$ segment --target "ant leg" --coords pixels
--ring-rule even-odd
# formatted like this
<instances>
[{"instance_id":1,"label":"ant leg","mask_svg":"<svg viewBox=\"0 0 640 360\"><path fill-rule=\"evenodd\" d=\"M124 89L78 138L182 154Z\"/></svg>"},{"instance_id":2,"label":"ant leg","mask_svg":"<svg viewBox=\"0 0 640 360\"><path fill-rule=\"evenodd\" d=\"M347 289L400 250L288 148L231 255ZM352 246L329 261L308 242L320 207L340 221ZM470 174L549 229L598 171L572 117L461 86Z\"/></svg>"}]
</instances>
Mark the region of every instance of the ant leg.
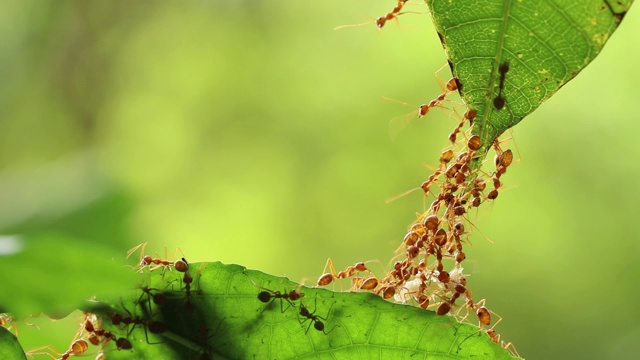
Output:
<instances>
[{"instance_id":1,"label":"ant leg","mask_svg":"<svg viewBox=\"0 0 640 360\"><path fill-rule=\"evenodd\" d=\"M325 286L329 284L333 281L334 278L337 278L337 273L334 266L333 262L330 257L328 259L323 270L323 275L321 275L317 282L317 286ZM330 273L325 272L327 268L328 266L330 269Z\"/></svg>"},{"instance_id":2,"label":"ant leg","mask_svg":"<svg viewBox=\"0 0 640 360\"><path fill-rule=\"evenodd\" d=\"M521 357L517 350L512 342L506 343L502 342L501 346L505 349L507 350L513 355L519 358L521 358Z\"/></svg>"},{"instance_id":3,"label":"ant leg","mask_svg":"<svg viewBox=\"0 0 640 360\"><path fill-rule=\"evenodd\" d=\"M322 331L326 336L338 327L341 325L335 324L329 331L325 331L324 323L320 322L316 320L316 324L314 324L314 326L317 330ZM327 319L335 302L330 305L330 306L328 311L326 317L316 316L316 318L323 319L321 320L327 321ZM318 323L322 325L318 326Z\"/></svg>"},{"instance_id":4,"label":"ant leg","mask_svg":"<svg viewBox=\"0 0 640 360\"><path fill-rule=\"evenodd\" d=\"M56 360L59 358L49 353L52 352L57 355L60 356L63 354L59 352L54 348L50 346L41 346L43 347L38 347L25 352L25 355L30 358L36 355L42 355L49 356L51 359ZM51 352L48 352L43 350L47 350Z\"/></svg>"},{"instance_id":5,"label":"ant leg","mask_svg":"<svg viewBox=\"0 0 640 360\"><path fill-rule=\"evenodd\" d=\"M144 251L148 243L146 242L145 242L138 245L127 251L127 254L126 259L127 259L132 255L139 249L141 249L141 252L139 262L140 263L142 262L144 255Z\"/></svg>"}]
</instances>

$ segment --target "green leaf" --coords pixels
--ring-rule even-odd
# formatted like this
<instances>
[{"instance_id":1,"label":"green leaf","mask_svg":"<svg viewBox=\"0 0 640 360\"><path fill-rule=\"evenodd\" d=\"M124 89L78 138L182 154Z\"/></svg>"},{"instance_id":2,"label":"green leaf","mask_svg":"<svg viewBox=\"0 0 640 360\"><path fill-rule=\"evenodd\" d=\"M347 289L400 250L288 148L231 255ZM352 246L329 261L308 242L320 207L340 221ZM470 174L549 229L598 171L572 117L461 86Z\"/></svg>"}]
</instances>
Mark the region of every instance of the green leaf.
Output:
<instances>
[{"instance_id":1,"label":"green leaf","mask_svg":"<svg viewBox=\"0 0 640 360\"><path fill-rule=\"evenodd\" d=\"M19 342L15 335L5 328L0 325L0 359L7 360L11 360L26 359L26 356Z\"/></svg>"},{"instance_id":2,"label":"green leaf","mask_svg":"<svg viewBox=\"0 0 640 360\"><path fill-rule=\"evenodd\" d=\"M109 246L86 242L81 239L54 233L29 236L0 236L0 247L15 249L15 254L0 257L0 273L5 274L0 291L0 308L11 313L18 318L34 313L44 312L55 317L63 316L76 309L86 299L94 295L116 293L125 285L135 281L136 275L119 264L114 263L113 258L122 258L121 253Z\"/></svg>"},{"instance_id":3,"label":"green leaf","mask_svg":"<svg viewBox=\"0 0 640 360\"><path fill-rule=\"evenodd\" d=\"M574 77L595 58L621 21L634 0L489 0L485 1L467 0L426 0L434 23L448 57L453 74L459 81L460 94L470 109L477 110L473 132L481 136L482 144L481 151L487 149L491 142L509 128L515 125ZM501 81L501 66L506 70L505 63L509 66Z\"/></svg>"},{"instance_id":4,"label":"green leaf","mask_svg":"<svg viewBox=\"0 0 640 360\"><path fill-rule=\"evenodd\" d=\"M133 202L127 193L104 177L95 164L95 156L90 152L79 152L37 170L0 174L0 238L0 273L5 274L0 291L0 311L10 312L16 317L43 312L59 318L75 309L88 297L104 292L115 291L134 280L133 274L113 262L113 258L121 258L131 243L127 220Z\"/></svg>"},{"instance_id":5,"label":"green leaf","mask_svg":"<svg viewBox=\"0 0 640 360\"><path fill-rule=\"evenodd\" d=\"M152 288L146 292L135 290L117 299L100 299L87 305L84 309L103 316L102 324L117 337L128 337L132 344L132 350L110 351L109 358L153 358L173 356L177 358L290 359L310 358L343 359L403 359L411 357L437 359L464 359L474 357L485 359L511 359L510 353L491 341L485 332L472 325L460 323L450 316L437 316L433 312L406 305L391 304L370 293L348 293L303 287L285 278L276 277L235 265L216 263L191 264L189 268L194 280L190 287L188 296L183 274L178 272L144 271L144 285ZM166 325L167 330L158 334L152 334L151 327L114 325L110 319L115 312L140 323L159 322ZM304 295L301 300L291 301L273 297L276 291L287 293L298 288ZM274 299L266 303L259 300L257 294L266 290ZM304 307L316 318L310 319L300 314ZM157 306L150 295L164 299ZM324 325L323 332L316 329L318 321Z\"/></svg>"}]
</instances>

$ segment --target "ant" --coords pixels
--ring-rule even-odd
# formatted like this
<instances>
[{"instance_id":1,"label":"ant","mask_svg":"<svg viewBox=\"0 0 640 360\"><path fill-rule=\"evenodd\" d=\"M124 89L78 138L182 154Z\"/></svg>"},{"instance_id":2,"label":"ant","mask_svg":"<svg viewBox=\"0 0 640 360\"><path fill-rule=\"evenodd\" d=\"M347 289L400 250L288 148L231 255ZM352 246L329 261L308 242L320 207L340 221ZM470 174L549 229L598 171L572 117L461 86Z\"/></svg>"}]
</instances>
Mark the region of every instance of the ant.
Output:
<instances>
[{"instance_id":1,"label":"ant","mask_svg":"<svg viewBox=\"0 0 640 360\"><path fill-rule=\"evenodd\" d=\"M335 279L342 279L353 276L356 272L360 272L369 271L364 262L359 262L352 266L349 266L344 270L337 273L333 264L333 262L330 257L325 265L325 269L329 266L331 272L322 274L317 282L317 286L325 286L331 283Z\"/></svg>"},{"instance_id":2,"label":"ant","mask_svg":"<svg viewBox=\"0 0 640 360\"><path fill-rule=\"evenodd\" d=\"M5 327L6 325L7 330L13 329L15 333L15 336L18 337L18 330L16 324L14 323L14 319L11 315L4 313L0 313L0 326Z\"/></svg>"},{"instance_id":3,"label":"ant","mask_svg":"<svg viewBox=\"0 0 640 360\"><path fill-rule=\"evenodd\" d=\"M473 198L471 206L474 207L479 207L481 203L481 196L480 198L481 193L485 190L486 186L486 182L480 177L476 177L474 180L474 185L470 193Z\"/></svg>"},{"instance_id":4,"label":"ant","mask_svg":"<svg viewBox=\"0 0 640 360\"><path fill-rule=\"evenodd\" d=\"M143 296L144 297L145 293L147 296L148 307L151 311L151 301L158 306L162 306L166 303L167 299L165 295L162 292L152 293L152 291L159 291L161 290L150 288L145 286L141 286L140 289L142 293L140 297L136 303L141 305Z\"/></svg>"},{"instance_id":5,"label":"ant","mask_svg":"<svg viewBox=\"0 0 640 360\"><path fill-rule=\"evenodd\" d=\"M501 110L505 105L505 99L502 95L502 90L503 92L506 74L509 70L509 63L506 61L499 66L498 71L500 75L499 86L499 92L497 97L493 101L494 105L497 110Z\"/></svg>"},{"instance_id":6,"label":"ant","mask_svg":"<svg viewBox=\"0 0 640 360\"><path fill-rule=\"evenodd\" d=\"M265 289L258 294L258 298L261 302L266 303L270 303L276 299L280 299L281 314L288 310L289 306L293 306L292 301L300 300L305 294L297 290L292 290L288 292L283 293L279 291L274 291L262 288L260 289ZM283 306L283 300L287 301L289 304L286 309Z\"/></svg>"},{"instance_id":7,"label":"ant","mask_svg":"<svg viewBox=\"0 0 640 360\"><path fill-rule=\"evenodd\" d=\"M124 338L118 338L110 332L102 328L96 328L91 321L87 318L85 321L84 331L85 330L90 333L88 339L93 345L97 346L101 342L100 337L102 337L105 344L111 341L115 341L118 350L125 350L132 349L132 345L128 339Z\"/></svg>"},{"instance_id":8,"label":"ant","mask_svg":"<svg viewBox=\"0 0 640 360\"><path fill-rule=\"evenodd\" d=\"M280 300L281 313L284 313L290 306L294 306L292 302L300 299L306 295L300 291L299 292L299 288L288 292L283 292L270 290L263 287L259 286L249 277L249 279L255 287L264 290L259 292L257 297L261 302L266 303L272 303L276 298ZM283 300L287 301L289 305L285 308L283 308Z\"/></svg>"},{"instance_id":9,"label":"ant","mask_svg":"<svg viewBox=\"0 0 640 360\"><path fill-rule=\"evenodd\" d=\"M417 110L418 120L426 116L432 108L438 107L445 108L442 103L449 94L457 90L456 79L452 77L447 83L446 88L443 87L443 92L434 99L426 103L419 105ZM396 117L390 120L389 125L389 135L392 141L395 141L400 132L413 121L414 117L409 114L407 114ZM415 106L408 103L385 97L382 98L384 99L396 102L408 106ZM440 80L436 77L436 78L440 84Z\"/></svg>"},{"instance_id":10,"label":"ant","mask_svg":"<svg viewBox=\"0 0 640 360\"><path fill-rule=\"evenodd\" d=\"M439 159L440 163L440 169L445 169L447 164L453 159L454 155L455 155L453 150L449 149L442 152Z\"/></svg>"},{"instance_id":11,"label":"ant","mask_svg":"<svg viewBox=\"0 0 640 360\"><path fill-rule=\"evenodd\" d=\"M177 260L173 263L174 268L179 272L184 273L182 281L185 285L186 299L186 308L189 312L193 311L195 306L192 300L191 284L193 283L193 278L189 271L189 263L183 256L181 259ZM163 299L157 299L158 296L165 297L161 294L156 294L154 297L154 302L159 305L163 305L155 301L158 300L163 301Z\"/></svg>"},{"instance_id":12,"label":"ant","mask_svg":"<svg viewBox=\"0 0 640 360\"><path fill-rule=\"evenodd\" d=\"M96 328L92 322L86 317L84 328L89 334L88 338L91 343L96 346L100 344L101 341L100 337L104 338L105 343L112 340L117 340L115 335L112 334L112 333L100 328Z\"/></svg>"},{"instance_id":13,"label":"ant","mask_svg":"<svg viewBox=\"0 0 640 360\"><path fill-rule=\"evenodd\" d=\"M502 152L498 144L499 143L494 143L494 148L496 152L495 162L496 166L496 170L493 175L493 181L494 189L487 194L487 198L491 200L495 200L498 195L498 190L502 185L500 181L500 177L507 171L507 167L512 164L513 160L513 154L511 150L507 149L506 151Z\"/></svg>"},{"instance_id":14,"label":"ant","mask_svg":"<svg viewBox=\"0 0 640 360\"><path fill-rule=\"evenodd\" d=\"M69 358L71 356L77 356L81 355L88 350L88 343L86 340L82 339L78 339L73 342L69 348L65 353L61 354L60 360L65 360Z\"/></svg>"},{"instance_id":15,"label":"ant","mask_svg":"<svg viewBox=\"0 0 640 360\"><path fill-rule=\"evenodd\" d=\"M469 138L467 145L470 150L475 151L479 150L481 146L481 140L479 135L474 135Z\"/></svg>"},{"instance_id":16,"label":"ant","mask_svg":"<svg viewBox=\"0 0 640 360\"><path fill-rule=\"evenodd\" d=\"M225 319L223 318L214 332L210 333L209 329L204 322L200 324L198 331L200 341L202 341L201 345L202 349L201 348L202 353L200 357L201 360L208 360L213 359L211 342L220 329L221 326Z\"/></svg>"},{"instance_id":17,"label":"ant","mask_svg":"<svg viewBox=\"0 0 640 360\"><path fill-rule=\"evenodd\" d=\"M472 124L475 119L477 115L477 111L475 110L469 109L463 114L462 118L457 126L452 133L450 133L448 137L449 141L453 144L455 144L457 137L457 136L461 131L462 127L464 127L465 123L468 121L470 125ZM459 115L455 109L454 108L454 112Z\"/></svg>"},{"instance_id":18,"label":"ant","mask_svg":"<svg viewBox=\"0 0 640 360\"><path fill-rule=\"evenodd\" d=\"M368 276L370 277L362 278L358 277L353 279L353 286L357 289L361 290L372 291L376 289L379 283L379 280L374 276Z\"/></svg>"},{"instance_id":19,"label":"ant","mask_svg":"<svg viewBox=\"0 0 640 360\"><path fill-rule=\"evenodd\" d=\"M40 352L39 350L47 349L52 352L61 356L56 360L66 360L73 356L79 356L83 354L88 350L89 346L87 341L83 339L78 339L73 342L65 352L61 354L57 351L50 347L41 347L28 352L25 354L30 356L37 355L46 355L55 360L57 359L51 353L45 352Z\"/></svg>"},{"instance_id":20,"label":"ant","mask_svg":"<svg viewBox=\"0 0 640 360\"><path fill-rule=\"evenodd\" d=\"M502 320L502 318L494 312L490 310L486 307L486 299L483 299L474 304L474 303L470 296L467 296L467 303L468 307L475 311L475 314L478 319L479 323L479 327L485 326L489 326L492 321L492 313L499 318L497 322L491 327L491 329L495 328ZM468 316L468 308L467 310L467 313L462 319L463 322Z\"/></svg>"},{"instance_id":21,"label":"ant","mask_svg":"<svg viewBox=\"0 0 640 360\"><path fill-rule=\"evenodd\" d=\"M0 313L0 326L4 327L8 330L12 330L13 329L15 336L18 337L19 333L17 323L16 325L16 320L13 316L6 313ZM32 326L39 330L40 330L39 326L36 324L27 322L26 320L23 320L24 324L28 326Z\"/></svg>"},{"instance_id":22,"label":"ant","mask_svg":"<svg viewBox=\"0 0 640 360\"><path fill-rule=\"evenodd\" d=\"M459 283L454 283L455 285L453 286L454 292L452 296L447 300L441 303L436 311L437 315L444 315L448 313L455 304L455 302L460 296L464 294L469 301L468 302L473 309L473 303L471 299L469 290L467 290L465 286ZM438 280L445 285L447 288L452 280L450 274L445 271L439 273ZM490 320L490 314L489 316L489 322ZM445 276L442 275L445 274Z\"/></svg>"},{"instance_id":23,"label":"ant","mask_svg":"<svg viewBox=\"0 0 640 360\"><path fill-rule=\"evenodd\" d=\"M30 356L37 355L46 355L55 360L56 360L55 356L48 352L41 352L37 350L47 349L55 354L60 356L58 360L66 360L73 356L79 356L83 354L88 350L89 346L89 342L84 339L78 339L84 330L83 326L76 334L75 339L64 353L61 354L56 350L48 346L35 349L25 353L25 354Z\"/></svg>"},{"instance_id":24,"label":"ant","mask_svg":"<svg viewBox=\"0 0 640 360\"><path fill-rule=\"evenodd\" d=\"M444 101L448 95L458 89L457 82L456 78L451 78L447 83L445 88L443 88L443 92L436 98L430 101L429 103L420 105L418 110L418 114L419 118L421 118L427 115L430 109L440 105L442 101Z\"/></svg>"},{"instance_id":25,"label":"ant","mask_svg":"<svg viewBox=\"0 0 640 360\"><path fill-rule=\"evenodd\" d=\"M143 255L146 247L147 243L145 242L131 249L127 253L127 259L140 248L141 250L140 262L136 268L140 268L149 267L149 271L153 271L161 267L163 268L162 272L162 276L164 279L164 275L167 269L170 271L172 266L179 272L185 272L180 270L180 268L184 268L186 264L183 264L181 260L174 261L161 259L159 255L156 252L156 258L154 258L150 255ZM175 258L178 251L182 252L181 248L176 248L172 257ZM165 258L168 257L166 249L165 247Z\"/></svg>"},{"instance_id":26,"label":"ant","mask_svg":"<svg viewBox=\"0 0 640 360\"><path fill-rule=\"evenodd\" d=\"M499 317L499 319L490 329L486 329L485 332L490 338L494 343L498 344L504 348L510 351L513 356L521 357L511 342L507 343L501 340L501 336L493 329L504 319L485 306L486 301L487 300L483 299L474 304L470 297L467 301L469 307L476 310L475 312L480 324L479 326L487 326L491 324L491 313ZM464 321L468 315L468 311L467 314L461 321Z\"/></svg>"},{"instance_id":27,"label":"ant","mask_svg":"<svg viewBox=\"0 0 640 360\"><path fill-rule=\"evenodd\" d=\"M521 358L520 354L517 351L515 347L512 342L506 343L501 340L501 335L491 328L483 331L486 333L491 341L499 345L510 352L514 357ZM479 332L475 332L475 333L468 336L459 344L458 349L459 351L461 348L463 343L472 336Z\"/></svg>"},{"instance_id":28,"label":"ant","mask_svg":"<svg viewBox=\"0 0 640 360\"><path fill-rule=\"evenodd\" d=\"M379 295L381 292L382 294L382 298L386 300L390 298L395 296L397 288L402 286L404 284L400 282L390 282L383 285L378 289L374 292Z\"/></svg>"},{"instance_id":29,"label":"ant","mask_svg":"<svg viewBox=\"0 0 640 360\"><path fill-rule=\"evenodd\" d=\"M133 325L127 332L127 339L130 336L137 325L141 325L144 330L147 343L152 344L157 344L149 341L147 330L154 334L159 334L164 333L167 329L166 325L158 321L144 319L139 316L134 316L123 306L124 311L129 315L126 317L119 313L112 313L108 315L112 323L117 326L121 324L125 325L128 328L132 323ZM131 346L130 342L124 338L115 340L119 350L120 349L127 349L126 345Z\"/></svg>"},{"instance_id":30,"label":"ant","mask_svg":"<svg viewBox=\"0 0 640 360\"><path fill-rule=\"evenodd\" d=\"M317 310L317 298L316 296L314 303L315 308L314 312L310 312L308 308L304 304L300 304L299 314L304 318L301 324L311 319L311 322L305 331L306 335L310 329L312 324L317 331L320 331L327 335L332 332L334 329L340 325L335 325L330 331L326 332L325 329L325 324L322 320L327 321L327 319L318 315L314 315ZM328 311L327 316L331 310L332 304Z\"/></svg>"},{"instance_id":31,"label":"ant","mask_svg":"<svg viewBox=\"0 0 640 360\"><path fill-rule=\"evenodd\" d=\"M401 12L401 11L403 7L409 0L398 0L398 4L392 9L392 11L376 19L376 25L380 30L385 25L387 21L394 19L397 21L397 16L404 14L409 12Z\"/></svg>"},{"instance_id":32,"label":"ant","mask_svg":"<svg viewBox=\"0 0 640 360\"><path fill-rule=\"evenodd\" d=\"M489 329L485 331L487 334L493 342L499 345L510 352L510 353L516 357L521 358L520 354L519 354L514 345L512 342L506 343L505 341L501 341L501 335L496 332L496 331L492 329Z\"/></svg>"},{"instance_id":33,"label":"ant","mask_svg":"<svg viewBox=\"0 0 640 360\"><path fill-rule=\"evenodd\" d=\"M344 25L334 28L334 30L339 30L345 28L353 27L357 27L370 24L374 22L379 29L383 28L387 21L394 20L398 21L398 16L404 14L412 13L417 14L422 14L421 12L411 11L402 11L403 7L410 0L398 0L398 3L391 11L384 15L377 18L376 20L358 24Z\"/></svg>"},{"instance_id":34,"label":"ant","mask_svg":"<svg viewBox=\"0 0 640 360\"><path fill-rule=\"evenodd\" d=\"M427 115L431 109L436 107L445 108L442 104L450 94L458 90L458 80L454 77L450 78L444 85L438 76L438 74L448 65L445 64L433 74L442 91L437 97L427 103L424 103L418 106L418 112L417 110L418 119L420 119ZM395 141L397 136L414 118L408 114L402 115L392 119L389 123L389 134L392 141ZM385 97L382 98L385 99L409 106L415 106L410 104L400 101Z\"/></svg>"},{"instance_id":35,"label":"ant","mask_svg":"<svg viewBox=\"0 0 640 360\"><path fill-rule=\"evenodd\" d=\"M183 281L185 283L186 299L186 307L187 311L192 312L194 309L194 305L192 299L191 289L191 285L193 281L193 277L190 274L188 270L189 266L187 261L184 257L180 259L182 260L177 260L174 266L178 272L184 272Z\"/></svg>"}]
</instances>

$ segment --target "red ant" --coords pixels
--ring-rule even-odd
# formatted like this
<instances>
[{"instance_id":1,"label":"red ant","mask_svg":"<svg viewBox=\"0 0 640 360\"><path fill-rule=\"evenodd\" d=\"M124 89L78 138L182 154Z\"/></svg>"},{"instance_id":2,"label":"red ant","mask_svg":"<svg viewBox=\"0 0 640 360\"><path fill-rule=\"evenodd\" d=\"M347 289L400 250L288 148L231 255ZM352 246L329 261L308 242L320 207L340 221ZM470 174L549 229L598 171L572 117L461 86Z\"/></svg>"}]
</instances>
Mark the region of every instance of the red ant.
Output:
<instances>
[{"instance_id":1,"label":"red ant","mask_svg":"<svg viewBox=\"0 0 640 360\"><path fill-rule=\"evenodd\" d=\"M378 287L379 281L374 275L367 277L363 278L359 277L353 279L353 284L356 289L368 291L373 291Z\"/></svg>"},{"instance_id":2,"label":"red ant","mask_svg":"<svg viewBox=\"0 0 640 360\"><path fill-rule=\"evenodd\" d=\"M5 327L6 325L7 330L13 329L15 333L15 336L18 337L18 330L16 324L14 323L14 319L11 315L4 313L0 313L0 326Z\"/></svg>"},{"instance_id":3,"label":"red ant","mask_svg":"<svg viewBox=\"0 0 640 360\"><path fill-rule=\"evenodd\" d=\"M83 354L87 351L89 346L87 341L83 339L77 339L72 343L67 351L61 354L58 360L66 360L72 356L79 356ZM42 348L38 348L27 353L31 356L36 355L46 355L50 357L55 360L57 359L51 354L46 352L37 352L40 350L47 348L54 353L59 354L58 352L49 347Z\"/></svg>"},{"instance_id":4,"label":"red ant","mask_svg":"<svg viewBox=\"0 0 640 360\"><path fill-rule=\"evenodd\" d=\"M94 345L99 345L100 341L100 337L102 337L105 344L110 341L115 341L118 350L127 350L132 348L132 345L129 340L123 337L122 338L118 338L110 332L104 329L100 328L95 328L92 322L88 318L85 321L85 330L90 333L88 338L90 342Z\"/></svg>"},{"instance_id":5,"label":"red ant","mask_svg":"<svg viewBox=\"0 0 640 360\"><path fill-rule=\"evenodd\" d=\"M462 118L457 126L452 133L449 134L448 139L453 143L451 144L455 144L457 137L457 136L461 131L462 128L465 124L468 121L471 125L477 115L477 111L475 110L470 109L465 112ZM457 112L454 108L454 111L457 115Z\"/></svg>"},{"instance_id":6,"label":"red ant","mask_svg":"<svg viewBox=\"0 0 640 360\"><path fill-rule=\"evenodd\" d=\"M100 337L104 338L105 343L112 340L117 340L115 336L111 333L105 330L100 328L96 329L92 322L87 318L85 321L84 329L90 334L88 338L91 343L96 346L100 344L101 340Z\"/></svg>"},{"instance_id":7,"label":"red ant","mask_svg":"<svg viewBox=\"0 0 640 360\"><path fill-rule=\"evenodd\" d=\"M495 200L499 194L498 189L503 185L500 181L500 177L506 172L508 167L512 164L513 160L513 152L509 149L503 152L502 151L499 146L499 143L495 142L493 145L496 152L495 162L496 170L492 177L494 188L487 194L487 198L491 200Z\"/></svg>"},{"instance_id":8,"label":"red ant","mask_svg":"<svg viewBox=\"0 0 640 360\"><path fill-rule=\"evenodd\" d=\"M397 17L400 15L408 13L419 13L417 12L413 12L409 11L401 12L401 11L403 7L409 0L398 0L398 5L395 6L392 10L392 11L376 19L376 25L380 30L385 25L387 21L394 19L397 21Z\"/></svg>"},{"instance_id":9,"label":"red ant","mask_svg":"<svg viewBox=\"0 0 640 360\"><path fill-rule=\"evenodd\" d=\"M420 119L427 115L432 108L438 107L445 108L442 103L449 95L458 89L457 80L456 78L452 78L443 86L437 75L444 67L443 65L435 74L435 78L440 85L443 92L434 99L419 106L417 111L418 119ZM407 114L406 115L402 115L392 119L389 123L389 134L392 141L394 141L399 133L414 119ZM411 104L384 97L382 98L396 102L404 105L411 106ZM457 129L457 132L464 123L464 119Z\"/></svg>"},{"instance_id":10,"label":"red ant","mask_svg":"<svg viewBox=\"0 0 640 360\"><path fill-rule=\"evenodd\" d=\"M421 118L427 115L430 109L439 106L446 98L450 94L458 89L457 85L457 81L455 78L451 78L447 83L445 88L444 88L442 93L435 99L431 100L428 104L424 104L420 105L418 112L419 118Z\"/></svg>"},{"instance_id":11,"label":"red ant","mask_svg":"<svg viewBox=\"0 0 640 360\"><path fill-rule=\"evenodd\" d=\"M149 255L143 255L146 247L147 243L145 242L131 249L127 253L127 258L128 258L139 249L141 249L141 254L140 261L138 267L143 268L148 266L150 267L149 271L153 271L163 266L162 274L163 278L167 268L170 272L172 265L177 271L184 272L179 268L184 268L185 264L183 264L181 260L174 261L161 259L156 252L156 259ZM174 259L178 251L182 252L181 248L176 248L172 257ZM166 248L165 249L165 257L167 257Z\"/></svg>"},{"instance_id":12,"label":"red ant","mask_svg":"<svg viewBox=\"0 0 640 360\"><path fill-rule=\"evenodd\" d=\"M333 279L342 279L353 276L357 272L369 271L365 264L362 262L357 263L353 266L349 266L344 270L337 273L332 261L329 257L325 266L325 271L328 265L331 272L321 275L317 282L317 286L325 286L331 283Z\"/></svg>"},{"instance_id":13,"label":"red ant","mask_svg":"<svg viewBox=\"0 0 640 360\"><path fill-rule=\"evenodd\" d=\"M130 336L137 325L141 325L144 330L147 343L152 344L156 344L149 341L147 329L154 334L159 334L164 333L167 329L166 325L158 321L151 320L147 320L138 316L133 316L123 305L123 309L127 312L128 316L126 317L119 313L112 313L108 315L114 325L124 324L128 328L132 323L133 325L127 332L127 337ZM119 349L126 349L126 347L120 347L123 346L131 345L124 337L115 341Z\"/></svg>"},{"instance_id":14,"label":"red ant","mask_svg":"<svg viewBox=\"0 0 640 360\"><path fill-rule=\"evenodd\" d=\"M314 303L315 308L314 312L310 312L304 304L300 304L299 314L304 318L301 324L311 319L311 322L305 331L305 334L307 334L312 324L317 331L320 331L327 335L332 332L335 328L340 325L335 325L330 331L326 332L325 329L325 324L322 320L327 321L327 319L318 315L314 315L317 310L317 296ZM328 314L331 310L332 304L330 308Z\"/></svg>"},{"instance_id":15,"label":"red ant","mask_svg":"<svg viewBox=\"0 0 640 360\"><path fill-rule=\"evenodd\" d=\"M454 291L453 295L449 299L444 302L442 302L436 311L437 315L444 315L448 313L455 304L455 301L463 294L468 298L472 305L472 301L470 299L470 293L465 286L459 283L455 283L454 287ZM445 271L440 273L438 277L439 281L440 281L447 286L451 280L450 275L448 272ZM442 275L446 273L446 276L442 276ZM473 305L470 306L473 308Z\"/></svg>"},{"instance_id":16,"label":"red ant","mask_svg":"<svg viewBox=\"0 0 640 360\"><path fill-rule=\"evenodd\" d=\"M152 293L152 291L159 291L159 290L151 288L145 286L141 286L140 289L142 293L136 304L141 304L143 296L147 293L147 299L149 310L151 309L151 301L158 306L162 306L166 303L167 299L165 295L162 292Z\"/></svg>"},{"instance_id":17,"label":"red ant","mask_svg":"<svg viewBox=\"0 0 640 360\"><path fill-rule=\"evenodd\" d=\"M40 350L47 349L60 356L57 360L66 360L73 356L79 356L85 353L89 349L89 344L86 340L82 339L75 339L71 344L67 350L61 354L57 351L49 347L43 347L24 353L29 356L38 355L46 355L55 360L57 358L50 353L37 351Z\"/></svg>"},{"instance_id":18,"label":"red ant","mask_svg":"<svg viewBox=\"0 0 640 360\"><path fill-rule=\"evenodd\" d=\"M379 30L383 28L387 21L394 20L398 21L398 16L404 14L412 13L417 14L422 14L421 12L411 11L402 11L403 7L410 0L398 0L398 4L389 12L383 16L378 17L376 20L358 24L344 25L334 28L334 30L339 30L345 28L353 27L357 27L370 24L374 21Z\"/></svg>"},{"instance_id":19,"label":"red ant","mask_svg":"<svg viewBox=\"0 0 640 360\"><path fill-rule=\"evenodd\" d=\"M290 306L294 306L292 302L301 299L305 294L297 290L292 290L289 292L282 293L279 291L272 291L267 289L261 288L265 290L258 293L258 298L261 302L266 303L270 303L276 299L280 299L281 311L283 314ZM287 301L289 304L285 310L283 307L283 300Z\"/></svg>"},{"instance_id":20,"label":"red ant","mask_svg":"<svg viewBox=\"0 0 640 360\"><path fill-rule=\"evenodd\" d=\"M0 326L4 327L8 330L13 330L16 337L18 337L19 334L17 325L15 321L14 317L6 313L0 313ZM40 330L39 326L36 324L30 323L25 320L24 319L24 324L28 326L33 326L37 329Z\"/></svg>"},{"instance_id":21,"label":"red ant","mask_svg":"<svg viewBox=\"0 0 640 360\"><path fill-rule=\"evenodd\" d=\"M209 329L204 322L200 324L198 331L200 340L203 342L201 344L202 348L202 354L200 357L201 360L209 360L214 358L211 353L212 347L210 344L213 338L218 332L224 320L224 318L219 324L217 328L213 333L209 334Z\"/></svg>"},{"instance_id":22,"label":"red ant","mask_svg":"<svg viewBox=\"0 0 640 360\"><path fill-rule=\"evenodd\" d=\"M492 329L486 330L487 334L493 342L499 345L510 352L510 353L516 357L521 358L521 357L517 350L513 344L512 342L507 343L503 341L501 341L501 336L497 332Z\"/></svg>"},{"instance_id":23,"label":"red ant","mask_svg":"<svg viewBox=\"0 0 640 360\"><path fill-rule=\"evenodd\" d=\"M88 350L88 343L86 340L82 339L78 339L73 342L69 348L65 353L61 354L60 360L65 360L69 358L71 356L77 356L81 355Z\"/></svg>"},{"instance_id":24,"label":"red ant","mask_svg":"<svg viewBox=\"0 0 640 360\"><path fill-rule=\"evenodd\" d=\"M187 261L184 257L180 259L182 260L177 260L174 265L177 271L184 273L183 280L185 284L186 298L186 309L190 312L194 310L194 305L192 299L191 289L191 285L193 281L193 277L190 274L188 270L189 266Z\"/></svg>"}]
</instances>

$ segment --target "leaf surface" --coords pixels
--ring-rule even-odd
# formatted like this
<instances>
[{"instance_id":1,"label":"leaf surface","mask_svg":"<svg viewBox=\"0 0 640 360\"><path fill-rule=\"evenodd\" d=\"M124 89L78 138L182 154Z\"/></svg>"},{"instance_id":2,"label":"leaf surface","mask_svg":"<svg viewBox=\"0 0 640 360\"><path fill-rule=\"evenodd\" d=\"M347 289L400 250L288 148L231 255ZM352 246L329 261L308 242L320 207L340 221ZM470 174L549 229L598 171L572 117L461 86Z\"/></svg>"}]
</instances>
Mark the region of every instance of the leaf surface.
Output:
<instances>
[{"instance_id":1,"label":"leaf surface","mask_svg":"<svg viewBox=\"0 0 640 360\"><path fill-rule=\"evenodd\" d=\"M17 360L26 359L26 356L22 348L15 335L5 328L0 325L0 359L7 360Z\"/></svg>"},{"instance_id":2,"label":"leaf surface","mask_svg":"<svg viewBox=\"0 0 640 360\"><path fill-rule=\"evenodd\" d=\"M81 239L58 233L42 233L31 236L0 236L0 244L16 249L16 253L0 258L0 273L5 274L0 291L0 309L10 312L18 318L31 314L43 312L57 318L63 317L78 307L85 299L97 294L118 293L123 285L137 280L135 274L114 263L113 258L122 258L121 253L109 244L101 244L89 243Z\"/></svg>"},{"instance_id":3,"label":"leaf surface","mask_svg":"<svg viewBox=\"0 0 640 360\"><path fill-rule=\"evenodd\" d=\"M515 125L574 77L595 58L622 20L633 0L464 0L426 0L434 23L446 52L453 75L459 80L460 94L469 108L477 111L473 133L481 136L482 150L486 150L496 138L509 128Z\"/></svg>"},{"instance_id":4,"label":"leaf surface","mask_svg":"<svg viewBox=\"0 0 640 360\"><path fill-rule=\"evenodd\" d=\"M194 279L188 299L181 273L175 272L162 274L158 270L145 274L144 281L154 295L162 294L167 301L161 306L154 304L148 296L140 290L122 295L122 299L104 299L88 304L86 309L104 315L103 324L120 337L129 333L133 349L110 352L109 358L157 358L158 354L171 354L180 358L273 359L465 359L475 357L485 359L512 359L506 350L491 341L485 332L470 324L462 324L449 316L437 316L433 312L406 305L391 304L372 294L336 292L323 289L303 287L285 278L276 277L236 265L225 265L217 262L191 264L190 271ZM135 329L110 325L109 315L116 312L132 318L138 316L166 324L168 331L155 335L138 325ZM261 291L285 293L298 288L304 295L302 299L290 302L276 297L266 304L257 298ZM303 306L316 318L311 320L301 315ZM317 321L323 322L324 330L319 332L316 327Z\"/></svg>"}]
</instances>

